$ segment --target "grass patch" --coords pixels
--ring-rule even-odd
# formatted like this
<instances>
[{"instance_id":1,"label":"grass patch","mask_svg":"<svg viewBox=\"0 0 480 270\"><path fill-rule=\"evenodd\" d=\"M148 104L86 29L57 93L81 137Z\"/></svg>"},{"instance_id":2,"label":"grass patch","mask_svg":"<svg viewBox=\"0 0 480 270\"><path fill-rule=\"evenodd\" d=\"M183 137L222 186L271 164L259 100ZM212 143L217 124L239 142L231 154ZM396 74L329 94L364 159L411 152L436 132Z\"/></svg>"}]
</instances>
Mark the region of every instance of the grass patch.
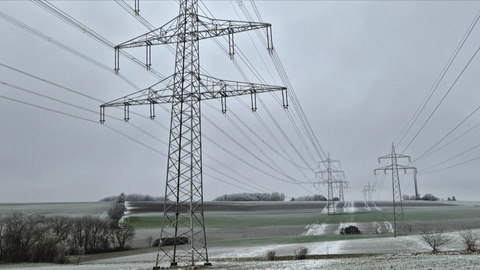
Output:
<instances>
[{"instance_id":1,"label":"grass patch","mask_svg":"<svg viewBox=\"0 0 480 270\"><path fill-rule=\"evenodd\" d=\"M322 224L357 223L380 222L393 219L392 213L388 212L368 211L363 212L347 213L338 213L334 215L329 215L318 213L280 214L209 214L205 216L205 226L209 228L233 228L244 227L249 228L275 226L293 226L298 225L305 226L311 224ZM404 212L404 221L425 221L448 220L454 220L480 218L480 208L466 208L429 209L410 209ZM127 217L125 221L136 228L160 228L163 221L163 216L135 216ZM184 222L188 222L188 217L184 215Z\"/></svg>"},{"instance_id":2,"label":"grass patch","mask_svg":"<svg viewBox=\"0 0 480 270\"><path fill-rule=\"evenodd\" d=\"M244 227L280 226L297 225L304 225L316 223L320 221L318 216L309 214L284 214L280 215L276 214L266 215L257 215L209 215L205 217L205 226L211 228L221 228ZM126 218L125 222L137 228L151 228L160 227L164 219L163 216L132 216Z\"/></svg>"},{"instance_id":3,"label":"grass patch","mask_svg":"<svg viewBox=\"0 0 480 270\"><path fill-rule=\"evenodd\" d=\"M321 215L319 219L319 223L333 224L344 223L357 223L368 222L383 221L385 213L380 214L380 212L369 211L367 212L344 213L338 213L334 215Z\"/></svg>"},{"instance_id":4,"label":"grass patch","mask_svg":"<svg viewBox=\"0 0 480 270\"><path fill-rule=\"evenodd\" d=\"M423 221L442 220L456 220L461 219L480 218L480 209L476 208L470 208L468 209L437 209L425 211L408 211L404 212L404 219L407 220Z\"/></svg>"}]
</instances>

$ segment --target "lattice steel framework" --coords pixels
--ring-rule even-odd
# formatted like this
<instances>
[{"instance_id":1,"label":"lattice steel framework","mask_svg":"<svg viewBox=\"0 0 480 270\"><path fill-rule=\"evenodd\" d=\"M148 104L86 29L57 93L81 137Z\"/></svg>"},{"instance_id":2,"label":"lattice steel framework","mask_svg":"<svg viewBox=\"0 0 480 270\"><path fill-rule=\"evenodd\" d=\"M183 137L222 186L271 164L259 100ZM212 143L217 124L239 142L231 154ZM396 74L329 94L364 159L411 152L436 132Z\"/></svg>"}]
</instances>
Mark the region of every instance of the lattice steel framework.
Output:
<instances>
[{"instance_id":1,"label":"lattice steel framework","mask_svg":"<svg viewBox=\"0 0 480 270\"><path fill-rule=\"evenodd\" d=\"M331 168L333 164L337 164L340 168L340 161L330 159L330 154L328 154L327 160L319 161L319 168L321 164L325 164L326 168L325 170L320 170L316 172L316 176L320 175L320 179L321 179L320 183L327 185L327 207L326 205L328 215L335 214L335 204L333 192L334 186L340 182L343 182L344 177L344 171Z\"/></svg>"},{"instance_id":2,"label":"lattice steel framework","mask_svg":"<svg viewBox=\"0 0 480 270\"><path fill-rule=\"evenodd\" d=\"M403 221L404 216L403 207L403 203L401 191L400 182L398 171L400 169L404 170L405 174L409 170L414 170L415 176L418 170L414 167L399 165L398 164L397 160L401 158L407 158L410 163L411 159L410 156L407 156L395 153L395 148L392 142L392 154L384 156L378 158L379 163L383 160L390 160L391 164L383 167L378 168L374 170L374 175L378 171L382 170L385 174L387 170L392 171L392 186L393 202L394 236L397 237L397 224Z\"/></svg>"},{"instance_id":3,"label":"lattice steel framework","mask_svg":"<svg viewBox=\"0 0 480 270\"><path fill-rule=\"evenodd\" d=\"M201 262L209 264L204 220L203 203L202 156L201 137L201 101L209 99L221 99L222 113L226 113L226 97L251 95L252 110L256 111L256 94L273 91L282 91L283 105L287 109L287 96L285 87L217 79L200 73L199 48L199 40L228 35L229 45L229 55L233 58L235 45L233 39L233 34L240 32L258 29L266 29L268 49L272 53L271 25L266 23L210 19L198 14L198 0L180 0L179 15L161 27L115 46L115 72L119 72L119 49L138 47L146 47L146 69L151 67L151 45L176 44L176 56L174 73L156 84L134 93L101 105L100 110L100 122L105 122L105 107L124 107L124 120L129 121L129 107L135 105L150 105L150 118L155 118L155 104L172 103L165 197L165 204L161 234L161 241L173 241L173 247L160 246L154 269L159 269L159 263L167 258L173 267L179 263L195 264Z\"/></svg>"},{"instance_id":4,"label":"lattice steel framework","mask_svg":"<svg viewBox=\"0 0 480 270\"><path fill-rule=\"evenodd\" d=\"M372 193L375 192L375 187L371 185L369 182L367 186L364 186L363 192L364 194L364 201L368 206L368 202L372 202Z\"/></svg>"},{"instance_id":5,"label":"lattice steel framework","mask_svg":"<svg viewBox=\"0 0 480 270\"><path fill-rule=\"evenodd\" d=\"M333 181L333 184L338 188L339 200L340 201L345 201L344 194L344 189L345 189L349 188L348 181L344 180L344 176L343 174L339 176L340 178Z\"/></svg>"}]
</instances>

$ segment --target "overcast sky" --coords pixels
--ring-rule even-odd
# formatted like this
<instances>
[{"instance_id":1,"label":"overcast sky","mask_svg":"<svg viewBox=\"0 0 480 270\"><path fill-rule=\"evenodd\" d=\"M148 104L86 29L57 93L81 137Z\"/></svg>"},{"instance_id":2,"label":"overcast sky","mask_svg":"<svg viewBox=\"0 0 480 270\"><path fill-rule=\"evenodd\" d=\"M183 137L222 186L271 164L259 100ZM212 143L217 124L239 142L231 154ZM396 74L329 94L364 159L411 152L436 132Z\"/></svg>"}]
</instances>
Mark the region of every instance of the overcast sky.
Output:
<instances>
[{"instance_id":1,"label":"overcast sky","mask_svg":"<svg viewBox=\"0 0 480 270\"><path fill-rule=\"evenodd\" d=\"M474 110L480 105L479 82L480 58L474 54L480 45L480 25L475 25L438 86L432 88L480 11L480 1L244 1L242 7L235 1L205 1L200 4L202 14L220 19L265 21L272 24L274 46L290 85L290 106L286 112L279 103L280 93L269 93L259 96L257 113L250 112L250 96L227 100L227 114L222 114L220 101L207 101L202 104L202 138L205 201L224 194L246 192L283 192L287 198L326 193L327 188L316 178L315 171L326 169L317 165L326 158L325 154L338 161L333 168L344 171L350 188L345 191L345 200L362 200L364 186L370 183L375 186L374 200L392 200L391 173L375 176L372 170L390 163L378 164L377 157L391 154L393 142L398 153L411 156L412 163L400 158L399 164L418 167L418 185L420 194L431 193L440 198L455 197L461 200L476 200L480 178L479 113ZM158 46L152 48L152 72L121 56L119 76L113 73L114 52L111 47L147 32L148 28L114 1L54 1L46 6L25 1L0 1L0 30L2 37L0 56L0 182L0 202L38 202L93 201L123 192L160 196L164 195L170 104L157 105L155 121L148 119L148 107L132 107L129 123L122 122L123 111L107 107L106 125L99 124L99 105L152 85L174 71L174 47ZM218 78L281 85L285 84L264 44L265 32L239 33L235 38L237 53L233 62L224 51L229 43L223 38L201 41L200 56L202 71ZM157 28L179 14L176 1L140 1L140 18ZM400 171L402 194L414 195L413 174ZM145 61L145 48L123 50L141 62ZM410 128L408 124L430 92L431 98ZM67 17L57 16L45 7L55 8ZM245 63L246 58L254 66L258 76ZM308 124L314 133L314 140L307 132ZM77 29L80 24L89 29Z\"/></svg>"}]
</instances>

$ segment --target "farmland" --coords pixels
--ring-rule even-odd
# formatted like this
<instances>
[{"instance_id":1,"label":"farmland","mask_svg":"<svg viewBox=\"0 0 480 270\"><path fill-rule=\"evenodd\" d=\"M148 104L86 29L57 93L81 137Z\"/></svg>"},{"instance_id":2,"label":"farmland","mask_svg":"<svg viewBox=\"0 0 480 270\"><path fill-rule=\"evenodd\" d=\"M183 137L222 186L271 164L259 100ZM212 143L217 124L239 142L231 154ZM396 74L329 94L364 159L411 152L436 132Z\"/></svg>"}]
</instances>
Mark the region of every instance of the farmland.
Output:
<instances>
[{"instance_id":1,"label":"farmland","mask_svg":"<svg viewBox=\"0 0 480 270\"><path fill-rule=\"evenodd\" d=\"M205 220L210 260L213 264L212 269L313 269L324 267L330 269L383 269L393 267L397 269L414 269L428 266L434 269L474 269L467 267L480 263L480 256L460 253L463 248L457 231L468 228L478 233L480 228L480 204L459 202L428 202L406 201L404 206L405 213L403 227L409 229L399 231L399 236L395 238L388 230L392 223L391 202L378 202L375 207L367 206L362 202L338 203L335 216L322 213L325 203L319 202L277 202L273 203L245 202L205 202ZM148 247L147 239L158 237L162 216L163 205L157 202L141 203L130 202L128 206L128 215L125 221L136 227L137 233L132 245L133 249L125 252L85 256L82 260L82 268L67 265L61 269L151 269L154 263L157 249ZM16 210L40 213L46 215L105 215L111 204L103 202L91 203L37 204L0 205L0 214ZM443 253L434 256L429 254L430 250L419 238L425 226L442 229L455 240L442 249ZM361 235L339 235L339 229L350 224L357 226L363 231ZM307 260L292 260L294 251L299 247L306 247L310 251ZM50 265L14 265L20 269L57 269ZM279 260L274 262L265 260L266 251L274 250ZM11 269L13 265L5 265L6 269ZM362 268L362 263L369 263Z\"/></svg>"}]
</instances>

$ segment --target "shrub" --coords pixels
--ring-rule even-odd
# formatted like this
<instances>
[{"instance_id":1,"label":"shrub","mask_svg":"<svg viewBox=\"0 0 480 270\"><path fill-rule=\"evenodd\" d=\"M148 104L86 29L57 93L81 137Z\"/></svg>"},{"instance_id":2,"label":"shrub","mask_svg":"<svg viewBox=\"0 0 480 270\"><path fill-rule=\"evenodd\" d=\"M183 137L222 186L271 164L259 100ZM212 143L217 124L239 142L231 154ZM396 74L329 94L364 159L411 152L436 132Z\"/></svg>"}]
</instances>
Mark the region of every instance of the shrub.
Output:
<instances>
[{"instance_id":1,"label":"shrub","mask_svg":"<svg viewBox=\"0 0 480 270\"><path fill-rule=\"evenodd\" d=\"M158 238L152 241L151 247L166 246L180 245L184 245L189 244L189 239L186 237L163 237L162 239Z\"/></svg>"},{"instance_id":2,"label":"shrub","mask_svg":"<svg viewBox=\"0 0 480 270\"><path fill-rule=\"evenodd\" d=\"M476 242L478 239L478 237L473 233L471 229L466 229L459 232L459 233L462 238L464 246L465 246L465 250L469 252L476 252L477 250L476 246Z\"/></svg>"},{"instance_id":3,"label":"shrub","mask_svg":"<svg viewBox=\"0 0 480 270\"><path fill-rule=\"evenodd\" d=\"M350 225L352 226L345 227L340 230L340 234L342 235L346 235L361 234L361 232L357 226L356 226Z\"/></svg>"},{"instance_id":4,"label":"shrub","mask_svg":"<svg viewBox=\"0 0 480 270\"><path fill-rule=\"evenodd\" d=\"M444 233L442 229L434 230L433 229L429 227L425 227L422 234L421 238L428 246L432 248L432 253L436 253L439 252L439 248L445 245L451 241L451 238L444 234Z\"/></svg>"},{"instance_id":5,"label":"shrub","mask_svg":"<svg viewBox=\"0 0 480 270\"><path fill-rule=\"evenodd\" d=\"M303 247L299 247L301 248L296 249L295 254L295 259L297 260L301 260L306 259L306 255L307 255L309 251L308 248Z\"/></svg>"},{"instance_id":6,"label":"shrub","mask_svg":"<svg viewBox=\"0 0 480 270\"><path fill-rule=\"evenodd\" d=\"M440 199L431 194L425 194L421 199L425 201L437 201Z\"/></svg>"},{"instance_id":7,"label":"shrub","mask_svg":"<svg viewBox=\"0 0 480 270\"><path fill-rule=\"evenodd\" d=\"M266 256L266 260L272 261L270 260L275 260L276 254L277 253L273 250L271 250L267 252Z\"/></svg>"}]
</instances>

